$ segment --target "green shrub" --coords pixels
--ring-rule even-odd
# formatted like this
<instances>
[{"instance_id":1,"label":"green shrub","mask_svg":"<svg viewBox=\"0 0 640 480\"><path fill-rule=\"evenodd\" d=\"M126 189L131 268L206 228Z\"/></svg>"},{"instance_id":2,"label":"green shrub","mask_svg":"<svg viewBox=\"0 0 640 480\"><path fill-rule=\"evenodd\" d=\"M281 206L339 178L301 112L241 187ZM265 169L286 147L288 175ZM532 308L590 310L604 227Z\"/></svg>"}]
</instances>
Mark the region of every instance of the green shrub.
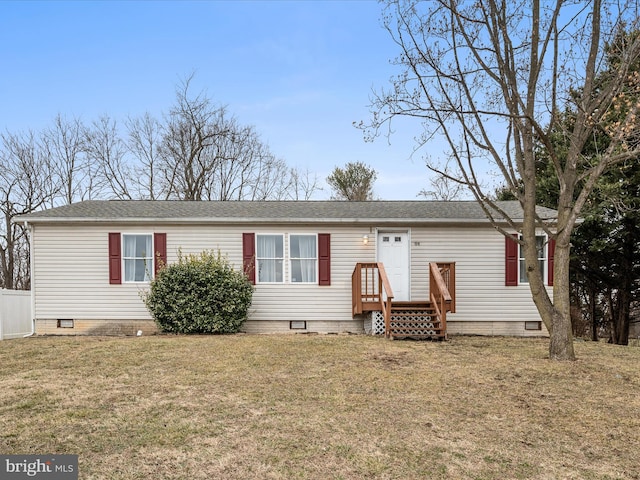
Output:
<instances>
[{"instance_id":1,"label":"green shrub","mask_svg":"<svg viewBox=\"0 0 640 480\"><path fill-rule=\"evenodd\" d=\"M228 259L217 252L205 251L200 254L184 256L180 251L177 263L166 266L160 270L150 285L150 289L143 297L145 304L161 331L173 333L202 333L217 334L237 332L246 318L251 304L253 288L246 276L241 272L234 270Z\"/></svg>"}]
</instances>

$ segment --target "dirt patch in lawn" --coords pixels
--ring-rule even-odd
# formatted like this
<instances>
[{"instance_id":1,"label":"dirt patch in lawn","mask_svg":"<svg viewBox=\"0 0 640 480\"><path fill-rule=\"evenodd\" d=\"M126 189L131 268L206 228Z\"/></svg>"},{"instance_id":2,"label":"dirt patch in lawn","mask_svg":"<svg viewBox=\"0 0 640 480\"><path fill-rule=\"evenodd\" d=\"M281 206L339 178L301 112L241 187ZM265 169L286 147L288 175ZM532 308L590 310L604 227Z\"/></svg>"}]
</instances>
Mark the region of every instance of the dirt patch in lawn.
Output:
<instances>
[{"instance_id":1,"label":"dirt patch in lawn","mask_svg":"<svg viewBox=\"0 0 640 480\"><path fill-rule=\"evenodd\" d=\"M576 343L578 362L556 363L547 360L547 340L457 337L448 342L389 341L366 336L240 335L236 336L161 336L130 338L69 337L32 338L0 342L0 453L78 453L81 479L229 479L268 478L351 479L356 478L591 479L640 478L640 349L585 342Z\"/></svg>"}]
</instances>

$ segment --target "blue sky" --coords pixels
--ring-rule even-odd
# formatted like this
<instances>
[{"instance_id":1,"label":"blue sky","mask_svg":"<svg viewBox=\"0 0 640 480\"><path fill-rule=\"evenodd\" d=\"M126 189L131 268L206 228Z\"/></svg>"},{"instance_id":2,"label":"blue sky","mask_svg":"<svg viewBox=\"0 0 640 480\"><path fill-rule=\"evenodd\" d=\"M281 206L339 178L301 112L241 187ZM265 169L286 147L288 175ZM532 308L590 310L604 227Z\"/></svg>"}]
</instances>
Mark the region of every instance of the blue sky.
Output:
<instances>
[{"instance_id":1,"label":"blue sky","mask_svg":"<svg viewBox=\"0 0 640 480\"><path fill-rule=\"evenodd\" d=\"M193 93L204 90L213 101L226 105L242 124L252 124L274 153L292 166L311 170L323 181L335 166L344 166L347 162L362 161L379 171L374 192L381 199L415 199L420 189L429 187L429 174L421 154L411 155L419 125L409 122L398 124L390 145L385 137L368 144L352 122L369 119L368 106L372 88L389 87L389 77L397 72L389 62L398 51L380 22L382 6L374 1L238 1L158 2L148 1L72 2L0 1L0 129L14 133L30 129L37 131L50 125L57 113L91 122L104 113L120 122L147 112L159 117L173 104L175 85L194 72ZM326 186L315 198L328 198L330 193ZM441 154L435 146L427 153L436 158Z\"/></svg>"}]
</instances>

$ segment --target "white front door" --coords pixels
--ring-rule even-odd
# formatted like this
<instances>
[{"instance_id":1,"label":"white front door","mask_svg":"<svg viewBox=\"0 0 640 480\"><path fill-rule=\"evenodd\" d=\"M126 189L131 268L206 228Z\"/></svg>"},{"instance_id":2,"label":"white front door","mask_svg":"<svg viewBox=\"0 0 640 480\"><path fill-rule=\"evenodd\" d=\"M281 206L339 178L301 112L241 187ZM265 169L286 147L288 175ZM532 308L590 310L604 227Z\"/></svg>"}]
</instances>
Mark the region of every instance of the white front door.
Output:
<instances>
[{"instance_id":1,"label":"white front door","mask_svg":"<svg viewBox=\"0 0 640 480\"><path fill-rule=\"evenodd\" d=\"M394 300L402 301L406 301L410 300L410 281L408 232L389 232L379 231L377 241L377 255L378 261L383 263L387 275L389 279L394 296Z\"/></svg>"}]
</instances>

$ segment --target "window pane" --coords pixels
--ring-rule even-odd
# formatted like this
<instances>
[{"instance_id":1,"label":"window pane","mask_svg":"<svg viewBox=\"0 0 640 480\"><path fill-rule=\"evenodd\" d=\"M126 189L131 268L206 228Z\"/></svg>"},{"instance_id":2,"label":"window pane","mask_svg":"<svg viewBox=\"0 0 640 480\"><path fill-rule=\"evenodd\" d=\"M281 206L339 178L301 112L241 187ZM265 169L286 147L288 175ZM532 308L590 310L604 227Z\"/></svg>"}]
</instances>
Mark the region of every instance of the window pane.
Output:
<instances>
[{"instance_id":1,"label":"window pane","mask_svg":"<svg viewBox=\"0 0 640 480\"><path fill-rule=\"evenodd\" d=\"M317 255L316 242L316 235L290 235L290 256L292 259L297 258L302 258L315 259Z\"/></svg>"},{"instance_id":2,"label":"window pane","mask_svg":"<svg viewBox=\"0 0 640 480\"><path fill-rule=\"evenodd\" d=\"M300 258L300 237L295 235L291 235L290 238L290 258Z\"/></svg>"},{"instance_id":3,"label":"window pane","mask_svg":"<svg viewBox=\"0 0 640 480\"><path fill-rule=\"evenodd\" d=\"M135 257L136 245L136 237L132 235L123 235L123 242L124 248L123 255L128 258L132 258Z\"/></svg>"},{"instance_id":4,"label":"window pane","mask_svg":"<svg viewBox=\"0 0 640 480\"><path fill-rule=\"evenodd\" d=\"M291 279L292 283L316 283L316 260L303 260L291 259Z\"/></svg>"},{"instance_id":5,"label":"window pane","mask_svg":"<svg viewBox=\"0 0 640 480\"><path fill-rule=\"evenodd\" d=\"M317 239L316 235L290 235L290 257L291 279L291 283L314 283L317 281L316 274L317 247Z\"/></svg>"},{"instance_id":6,"label":"window pane","mask_svg":"<svg viewBox=\"0 0 640 480\"><path fill-rule=\"evenodd\" d=\"M257 258L283 258L283 237L280 235L257 235Z\"/></svg>"},{"instance_id":7,"label":"window pane","mask_svg":"<svg viewBox=\"0 0 640 480\"><path fill-rule=\"evenodd\" d=\"M149 261L142 259L124 259L125 275L125 281L130 282L141 282L150 280L150 265Z\"/></svg>"},{"instance_id":8,"label":"window pane","mask_svg":"<svg viewBox=\"0 0 640 480\"><path fill-rule=\"evenodd\" d=\"M135 259L135 281L145 281L149 280L150 267L150 263L145 259Z\"/></svg>"},{"instance_id":9,"label":"window pane","mask_svg":"<svg viewBox=\"0 0 640 480\"><path fill-rule=\"evenodd\" d=\"M525 263L524 259L521 259L519 263L519 282L522 283L528 283L527 273L526 272Z\"/></svg>"},{"instance_id":10,"label":"window pane","mask_svg":"<svg viewBox=\"0 0 640 480\"><path fill-rule=\"evenodd\" d=\"M274 259L263 259L257 261L258 269L258 282L276 282L281 283L283 280L283 261Z\"/></svg>"}]
</instances>

